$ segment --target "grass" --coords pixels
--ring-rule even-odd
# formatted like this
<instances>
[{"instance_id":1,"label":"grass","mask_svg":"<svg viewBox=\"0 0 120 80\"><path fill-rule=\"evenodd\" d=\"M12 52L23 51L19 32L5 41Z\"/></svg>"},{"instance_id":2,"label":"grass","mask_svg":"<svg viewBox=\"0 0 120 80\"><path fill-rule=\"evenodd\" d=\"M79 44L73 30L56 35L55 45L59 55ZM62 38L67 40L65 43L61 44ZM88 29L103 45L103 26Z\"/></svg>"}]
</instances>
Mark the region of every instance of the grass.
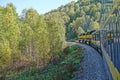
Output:
<instances>
[{"instance_id":1,"label":"grass","mask_svg":"<svg viewBox=\"0 0 120 80\"><path fill-rule=\"evenodd\" d=\"M28 70L22 71L24 72L16 73L12 73L12 72L8 74L6 80L69 80L75 77L75 73L81 60L82 60L83 51L79 46L75 45L71 46L70 46L64 49L63 53L60 53L62 54L58 57L56 58L59 58L58 61L54 62L55 63L50 63L45 67L43 69L39 68L35 68L35 67Z\"/></svg>"}]
</instances>

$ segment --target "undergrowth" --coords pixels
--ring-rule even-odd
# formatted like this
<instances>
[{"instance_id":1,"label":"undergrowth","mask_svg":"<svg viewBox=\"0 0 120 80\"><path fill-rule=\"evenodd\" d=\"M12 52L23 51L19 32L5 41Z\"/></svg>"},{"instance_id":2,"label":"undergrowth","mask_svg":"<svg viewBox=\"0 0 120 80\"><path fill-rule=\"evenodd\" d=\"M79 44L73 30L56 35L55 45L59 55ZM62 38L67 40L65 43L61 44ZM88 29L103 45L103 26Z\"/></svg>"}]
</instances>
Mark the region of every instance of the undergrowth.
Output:
<instances>
[{"instance_id":1,"label":"undergrowth","mask_svg":"<svg viewBox=\"0 0 120 80\"><path fill-rule=\"evenodd\" d=\"M75 73L82 58L83 51L79 46L76 45L70 46L64 49L63 53L60 53L62 54L58 56L60 57L56 57L60 59L56 59L59 61L54 62L54 61L50 63L45 67L43 68L39 68L35 67L27 70L27 68L25 71L18 73L9 72L7 75L7 76L6 80L68 80L72 79L75 75Z\"/></svg>"}]
</instances>

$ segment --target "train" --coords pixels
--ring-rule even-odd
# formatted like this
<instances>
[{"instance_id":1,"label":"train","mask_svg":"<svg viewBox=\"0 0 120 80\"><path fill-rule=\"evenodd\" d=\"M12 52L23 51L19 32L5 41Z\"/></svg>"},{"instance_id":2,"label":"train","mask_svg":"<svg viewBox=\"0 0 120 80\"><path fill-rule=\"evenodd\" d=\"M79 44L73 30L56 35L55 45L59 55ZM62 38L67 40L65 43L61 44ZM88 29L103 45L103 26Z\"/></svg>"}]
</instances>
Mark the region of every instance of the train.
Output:
<instances>
[{"instance_id":1,"label":"train","mask_svg":"<svg viewBox=\"0 0 120 80\"><path fill-rule=\"evenodd\" d=\"M84 33L80 33L82 34L78 35L78 41L81 43L87 44L93 47L99 51L100 52L101 52L100 47L101 47L101 43L100 45L101 41L103 42L103 43L107 45L113 42L114 42L114 38L113 40L114 35L113 31L103 30L92 30ZM103 38L104 36L104 40L103 40L100 40ZM105 42L106 43L104 43L104 42Z\"/></svg>"},{"instance_id":2,"label":"train","mask_svg":"<svg viewBox=\"0 0 120 80\"><path fill-rule=\"evenodd\" d=\"M98 51L101 55L104 61L105 66L109 73L110 73L109 76L110 80L116 80L120 80L120 63L119 65L120 59L120 53L119 55L120 49L120 31L116 30L94 30L90 31L87 31L89 32L81 33L82 34L78 35L78 39L79 43L85 44L89 45ZM111 78L112 76L112 79Z\"/></svg>"}]
</instances>

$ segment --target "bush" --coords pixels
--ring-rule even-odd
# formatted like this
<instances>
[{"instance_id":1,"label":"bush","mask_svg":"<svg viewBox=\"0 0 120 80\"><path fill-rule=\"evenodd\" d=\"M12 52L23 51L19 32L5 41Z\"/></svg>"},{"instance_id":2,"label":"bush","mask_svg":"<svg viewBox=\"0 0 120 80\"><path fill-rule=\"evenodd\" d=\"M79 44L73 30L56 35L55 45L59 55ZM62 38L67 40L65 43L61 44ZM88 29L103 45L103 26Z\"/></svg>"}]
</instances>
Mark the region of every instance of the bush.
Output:
<instances>
[{"instance_id":1,"label":"bush","mask_svg":"<svg viewBox=\"0 0 120 80\"><path fill-rule=\"evenodd\" d=\"M18 73L16 74L12 73L12 75L8 75L6 80L17 80L15 79L20 80L69 80L75 76L75 73L77 69L78 65L80 62L82 58L83 51L79 46L75 45L68 47L64 49L63 53L61 54L59 58L61 58L61 60L56 62L56 64L51 64L53 63L48 64L46 67L42 68L33 68L29 70L23 71L25 72ZM58 59L58 56L57 57Z\"/></svg>"}]
</instances>

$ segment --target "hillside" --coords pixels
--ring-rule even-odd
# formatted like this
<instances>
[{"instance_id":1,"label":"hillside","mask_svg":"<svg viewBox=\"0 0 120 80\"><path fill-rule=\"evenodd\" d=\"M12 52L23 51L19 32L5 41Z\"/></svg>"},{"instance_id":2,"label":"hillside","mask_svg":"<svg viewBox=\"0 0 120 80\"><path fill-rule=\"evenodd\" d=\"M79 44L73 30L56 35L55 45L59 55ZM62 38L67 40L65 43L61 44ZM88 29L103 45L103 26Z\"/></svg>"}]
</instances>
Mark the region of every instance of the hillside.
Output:
<instances>
[{"instance_id":1,"label":"hillside","mask_svg":"<svg viewBox=\"0 0 120 80\"><path fill-rule=\"evenodd\" d=\"M88 30L100 29L99 22L100 24L100 13L101 5L100 0L79 0L76 2L73 1L63 6L60 6L58 9L54 10L53 10L45 14L45 15L58 14L62 15L62 19L64 20L66 28L66 34L67 40L73 39L78 37L76 36L83 32L90 31Z\"/></svg>"}]
</instances>

